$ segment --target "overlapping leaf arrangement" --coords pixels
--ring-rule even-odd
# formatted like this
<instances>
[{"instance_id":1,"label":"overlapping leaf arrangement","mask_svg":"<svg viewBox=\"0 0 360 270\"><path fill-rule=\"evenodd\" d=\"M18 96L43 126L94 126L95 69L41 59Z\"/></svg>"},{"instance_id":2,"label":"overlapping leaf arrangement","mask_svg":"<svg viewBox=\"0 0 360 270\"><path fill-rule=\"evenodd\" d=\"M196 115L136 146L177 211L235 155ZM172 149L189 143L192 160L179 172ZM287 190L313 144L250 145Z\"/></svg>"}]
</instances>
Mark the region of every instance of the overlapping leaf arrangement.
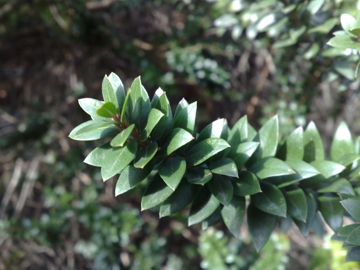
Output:
<instances>
[{"instance_id":1,"label":"overlapping leaf arrangement","mask_svg":"<svg viewBox=\"0 0 360 270\"><path fill-rule=\"evenodd\" d=\"M215 120L198 133L195 129L197 104L181 100L173 114L165 92L158 88L151 101L139 78L135 78L127 94L119 77L113 73L104 78L102 86L103 101L86 98L79 100L80 105L93 119L76 127L70 134L70 138L81 141L103 139L105 143L94 149L86 158L84 162L91 165L101 167L101 174L104 181L120 173L115 190L116 197L134 188L140 183L146 180L147 186L142 197L141 206L142 210L158 206L160 217L172 215L190 205L188 226L201 222L204 229L223 220L232 234L239 238L242 223L246 211L248 227L257 251L262 248L278 223L285 232L294 221L303 235L307 236L311 228L318 232L323 226L320 214L333 230L341 232L344 208L358 220L358 214L352 212L351 207L360 208L360 201L355 189L360 172L359 160L360 148L360 138L354 143L346 123L341 123L336 132L331 148L331 160L326 160L322 141L315 124L311 122L305 130L298 128L283 141L279 143L279 125L277 116L271 117L258 132L247 122L247 116L243 117L230 129L225 119ZM351 246L360 245L360 236L355 242L346 240ZM360 225L353 226L355 231Z\"/></svg>"}]
</instances>

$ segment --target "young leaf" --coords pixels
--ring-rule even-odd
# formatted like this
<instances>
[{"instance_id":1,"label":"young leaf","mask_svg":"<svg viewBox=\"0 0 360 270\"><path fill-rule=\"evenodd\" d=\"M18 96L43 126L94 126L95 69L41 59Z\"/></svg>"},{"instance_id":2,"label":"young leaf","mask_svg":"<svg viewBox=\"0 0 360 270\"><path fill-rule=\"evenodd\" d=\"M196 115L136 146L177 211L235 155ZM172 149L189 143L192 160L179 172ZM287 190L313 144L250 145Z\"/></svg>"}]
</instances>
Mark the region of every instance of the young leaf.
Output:
<instances>
[{"instance_id":1,"label":"young leaf","mask_svg":"<svg viewBox=\"0 0 360 270\"><path fill-rule=\"evenodd\" d=\"M173 124L173 128L181 128L189 132L190 134L194 134L197 106L197 102L194 102L187 106L177 113L176 117L174 117Z\"/></svg>"},{"instance_id":2,"label":"young leaf","mask_svg":"<svg viewBox=\"0 0 360 270\"><path fill-rule=\"evenodd\" d=\"M96 148L92 151L89 154L85 159L83 162L93 166L100 167L102 166L106 153L111 149L110 143L105 143Z\"/></svg>"},{"instance_id":3,"label":"young leaf","mask_svg":"<svg viewBox=\"0 0 360 270\"><path fill-rule=\"evenodd\" d=\"M190 141L194 139L194 137L187 131L181 128L173 128L166 136L164 140L164 145L167 145L165 150L165 154L168 156L176 150L190 142Z\"/></svg>"},{"instance_id":4,"label":"young leaf","mask_svg":"<svg viewBox=\"0 0 360 270\"><path fill-rule=\"evenodd\" d=\"M230 181L224 177L220 175L214 175L212 179L208 182L208 186L212 194L224 205L229 205L232 199L233 195L233 187Z\"/></svg>"},{"instance_id":5,"label":"young leaf","mask_svg":"<svg viewBox=\"0 0 360 270\"><path fill-rule=\"evenodd\" d=\"M108 77L108 79L111 85L116 97L117 102L114 104L118 104L116 106L118 109L119 114L120 112L120 111L123 106L125 98L125 92L124 87L121 80L116 74L112 72Z\"/></svg>"},{"instance_id":6,"label":"young leaf","mask_svg":"<svg viewBox=\"0 0 360 270\"><path fill-rule=\"evenodd\" d=\"M166 216L168 216L177 212L181 210L193 201L199 192L199 191L201 187L200 186L191 184L186 181L182 181L171 195L171 196L166 199L162 204L160 208L160 213L159 211L160 218Z\"/></svg>"},{"instance_id":7,"label":"young leaf","mask_svg":"<svg viewBox=\"0 0 360 270\"><path fill-rule=\"evenodd\" d=\"M335 231L339 230L341 228L343 220L343 208L340 203L338 197L333 197L321 196L318 198L319 206L319 210L327 224Z\"/></svg>"},{"instance_id":8,"label":"young leaf","mask_svg":"<svg viewBox=\"0 0 360 270\"><path fill-rule=\"evenodd\" d=\"M141 211L148 209L149 209L158 205L165 201L173 192L171 188L167 186L158 174L157 174L152 181L151 180L146 188L141 201Z\"/></svg>"},{"instance_id":9,"label":"young leaf","mask_svg":"<svg viewBox=\"0 0 360 270\"><path fill-rule=\"evenodd\" d=\"M307 213L307 209L306 198L304 192L299 188L295 186L291 186L287 188L286 189L285 196L287 204L288 212L292 217L302 221L304 222L306 221Z\"/></svg>"},{"instance_id":10,"label":"young leaf","mask_svg":"<svg viewBox=\"0 0 360 270\"><path fill-rule=\"evenodd\" d=\"M107 122L99 120L90 120L79 125L73 129L69 135L70 138L74 140L83 141L88 141L95 140L107 137L115 134L119 131L117 127L115 126L113 122Z\"/></svg>"},{"instance_id":11,"label":"young leaf","mask_svg":"<svg viewBox=\"0 0 360 270\"><path fill-rule=\"evenodd\" d=\"M117 113L117 109L113 103L109 102L105 102L96 110L96 114L102 117L106 118L110 118L114 117Z\"/></svg>"},{"instance_id":12,"label":"young leaf","mask_svg":"<svg viewBox=\"0 0 360 270\"><path fill-rule=\"evenodd\" d=\"M185 173L186 169L186 163L184 158L179 156L175 156L167 159L162 163L160 164L159 169L159 174L160 176L164 181L171 189L175 190L181 181Z\"/></svg>"},{"instance_id":13,"label":"young leaf","mask_svg":"<svg viewBox=\"0 0 360 270\"><path fill-rule=\"evenodd\" d=\"M174 120L180 112L188 106L189 106L188 101L187 103L186 99L182 98L180 102L178 104L175 111L174 116Z\"/></svg>"},{"instance_id":14,"label":"young leaf","mask_svg":"<svg viewBox=\"0 0 360 270\"><path fill-rule=\"evenodd\" d=\"M221 209L221 214L225 224L229 230L236 238L240 238L240 230L244 216L245 210L245 198L243 197L233 196L231 203L227 206L224 206L222 210Z\"/></svg>"},{"instance_id":15,"label":"young leaf","mask_svg":"<svg viewBox=\"0 0 360 270\"><path fill-rule=\"evenodd\" d=\"M236 180L236 182L233 182L234 190L234 194L238 196L245 196L255 194L259 192L261 192L259 181L256 176L252 173L248 171L243 171L239 173L239 180Z\"/></svg>"},{"instance_id":16,"label":"young leaf","mask_svg":"<svg viewBox=\"0 0 360 270\"><path fill-rule=\"evenodd\" d=\"M232 177L238 178L238 171L236 165L232 159L227 158L223 158L209 165L209 167L210 171L214 174L218 174L227 176Z\"/></svg>"},{"instance_id":17,"label":"young leaf","mask_svg":"<svg viewBox=\"0 0 360 270\"><path fill-rule=\"evenodd\" d=\"M229 157L233 159L239 171L242 169L245 164L256 150L259 146L259 142L243 142L245 143L241 143L233 148L231 150Z\"/></svg>"},{"instance_id":18,"label":"young leaf","mask_svg":"<svg viewBox=\"0 0 360 270\"><path fill-rule=\"evenodd\" d=\"M202 221L208 217L217 209L220 204L220 203L216 198L216 197L209 192L206 188L206 187L201 189L197 196L192 204L189 215L188 220L188 226L198 223Z\"/></svg>"},{"instance_id":19,"label":"young leaf","mask_svg":"<svg viewBox=\"0 0 360 270\"><path fill-rule=\"evenodd\" d=\"M134 188L140 183L146 179L147 179L151 172L153 168L153 164L149 163L143 169L137 168L135 168L132 164L125 167L123 171L121 173L117 181L115 188L115 196L117 196L126 192Z\"/></svg>"},{"instance_id":20,"label":"young leaf","mask_svg":"<svg viewBox=\"0 0 360 270\"><path fill-rule=\"evenodd\" d=\"M259 131L260 143L260 145L258 149L261 149L261 156L262 158L275 156L276 152L278 143L279 131L279 127L278 116L276 115L268 120L261 128Z\"/></svg>"},{"instance_id":21,"label":"young leaf","mask_svg":"<svg viewBox=\"0 0 360 270\"><path fill-rule=\"evenodd\" d=\"M325 158L324 149L322 141L318 131L314 123L315 122L310 122L307 127L303 134L304 138L304 156L303 160L309 163L316 160L324 160Z\"/></svg>"},{"instance_id":22,"label":"young leaf","mask_svg":"<svg viewBox=\"0 0 360 270\"><path fill-rule=\"evenodd\" d=\"M201 185L207 184L206 183L211 180L213 175L212 174L210 170L204 167L202 167L196 166L198 167L193 167L187 170L186 175L186 179L187 179L189 183Z\"/></svg>"},{"instance_id":23,"label":"young leaf","mask_svg":"<svg viewBox=\"0 0 360 270\"><path fill-rule=\"evenodd\" d=\"M253 172L260 179L265 179L271 177L278 176L295 174L295 172L291 167L281 160L274 158L268 157L270 158L265 158L260 160L253 165L253 166L249 168L249 171Z\"/></svg>"},{"instance_id":24,"label":"young leaf","mask_svg":"<svg viewBox=\"0 0 360 270\"><path fill-rule=\"evenodd\" d=\"M105 181L117 174L121 172L134 158L137 151L137 144L135 141L131 141L124 146L125 147L120 147L112 148L106 153L104 161L101 168L101 175L104 181Z\"/></svg>"},{"instance_id":25,"label":"young leaf","mask_svg":"<svg viewBox=\"0 0 360 270\"><path fill-rule=\"evenodd\" d=\"M126 142L131 134L135 126L136 125L132 124L118 134L111 140L110 145L113 147L123 147Z\"/></svg>"},{"instance_id":26,"label":"young leaf","mask_svg":"<svg viewBox=\"0 0 360 270\"><path fill-rule=\"evenodd\" d=\"M336 131L333 140L331 147L330 154L331 158L333 161L337 161L346 154L353 153L354 151L354 145L350 131L346 123L345 122L341 122Z\"/></svg>"},{"instance_id":27,"label":"young leaf","mask_svg":"<svg viewBox=\"0 0 360 270\"><path fill-rule=\"evenodd\" d=\"M96 112L96 110L105 102L90 98L83 98L78 100L80 106L86 113L90 115L93 120L96 119L104 119L103 117L99 116Z\"/></svg>"},{"instance_id":28,"label":"young leaf","mask_svg":"<svg viewBox=\"0 0 360 270\"><path fill-rule=\"evenodd\" d=\"M223 138L223 135L226 131L227 127L227 123L226 119L219 119L213 122L208 125L202 130L197 138L197 142L199 142L205 140L209 138Z\"/></svg>"},{"instance_id":29,"label":"young leaf","mask_svg":"<svg viewBox=\"0 0 360 270\"><path fill-rule=\"evenodd\" d=\"M192 147L187 151L186 160L188 165L190 166L194 166L198 165L202 163L217 153L231 146L224 140L219 138L209 138L199 142Z\"/></svg>"},{"instance_id":30,"label":"young leaf","mask_svg":"<svg viewBox=\"0 0 360 270\"><path fill-rule=\"evenodd\" d=\"M279 216L286 217L287 206L286 201L282 193L278 188L273 185L264 182L261 183L261 188L262 192L255 194L251 196L251 201L256 207L265 212L270 214Z\"/></svg>"},{"instance_id":31,"label":"young leaf","mask_svg":"<svg viewBox=\"0 0 360 270\"><path fill-rule=\"evenodd\" d=\"M340 201L340 202L347 212L358 222L360 222L360 200L358 199L354 199L351 198Z\"/></svg>"},{"instance_id":32,"label":"young leaf","mask_svg":"<svg viewBox=\"0 0 360 270\"><path fill-rule=\"evenodd\" d=\"M254 204L250 203L250 204L247 210L248 224L248 229L251 236L256 250L258 251L265 245L269 238L276 225L276 220L277 220L276 216L266 213L258 209Z\"/></svg>"},{"instance_id":33,"label":"young leaf","mask_svg":"<svg viewBox=\"0 0 360 270\"><path fill-rule=\"evenodd\" d=\"M246 115L244 116L238 120L231 130L229 134L229 139L228 141L231 146L232 147L237 148L238 145L247 141L248 135L248 128L247 117Z\"/></svg>"},{"instance_id":34,"label":"young leaf","mask_svg":"<svg viewBox=\"0 0 360 270\"><path fill-rule=\"evenodd\" d=\"M142 148L137 152L134 162L134 167L139 168L143 168L150 162L157 152L158 150L158 146L156 142L153 142L148 145Z\"/></svg>"},{"instance_id":35,"label":"young leaf","mask_svg":"<svg viewBox=\"0 0 360 270\"><path fill-rule=\"evenodd\" d=\"M153 107L150 111L148 118L147 123L142 133L141 134L141 140L142 142L146 140L150 135L150 134L155 127L159 122L160 120L164 115L162 112L154 108Z\"/></svg>"}]
</instances>

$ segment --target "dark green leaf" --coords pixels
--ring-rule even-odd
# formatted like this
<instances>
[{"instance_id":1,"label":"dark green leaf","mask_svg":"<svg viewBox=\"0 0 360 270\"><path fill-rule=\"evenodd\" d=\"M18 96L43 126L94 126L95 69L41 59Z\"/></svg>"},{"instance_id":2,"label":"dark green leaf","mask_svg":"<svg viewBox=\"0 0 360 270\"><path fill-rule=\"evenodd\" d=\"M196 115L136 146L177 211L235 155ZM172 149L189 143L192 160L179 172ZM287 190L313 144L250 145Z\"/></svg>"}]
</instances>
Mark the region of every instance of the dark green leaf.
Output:
<instances>
[{"instance_id":1,"label":"dark green leaf","mask_svg":"<svg viewBox=\"0 0 360 270\"><path fill-rule=\"evenodd\" d=\"M167 186L158 174L153 178L153 180L149 182L148 186L146 188L141 201L141 211L154 207L164 202L173 192L171 188Z\"/></svg>"},{"instance_id":2,"label":"dark green leaf","mask_svg":"<svg viewBox=\"0 0 360 270\"><path fill-rule=\"evenodd\" d=\"M230 152L229 157L233 159L236 164L238 170L240 171L245 164L252 155L256 150L258 148L259 144L258 142L245 142L240 144L236 147L231 149L231 154Z\"/></svg>"},{"instance_id":3,"label":"dark green leaf","mask_svg":"<svg viewBox=\"0 0 360 270\"><path fill-rule=\"evenodd\" d=\"M258 252L266 243L269 240L270 236L276 225L277 218L273 215L264 212L260 210L255 206L251 202L247 210L248 225L248 229L251 236L253 240L254 246Z\"/></svg>"},{"instance_id":4,"label":"dark green leaf","mask_svg":"<svg viewBox=\"0 0 360 270\"><path fill-rule=\"evenodd\" d=\"M191 184L185 181L182 181L178 186L174 192L174 193L163 202L160 208L160 213L159 211L160 218L166 216L168 216L177 212L181 210L193 201L197 195L201 187L200 186Z\"/></svg>"},{"instance_id":5,"label":"dark green leaf","mask_svg":"<svg viewBox=\"0 0 360 270\"><path fill-rule=\"evenodd\" d=\"M358 246L354 247L350 247L347 253L346 258L346 262L358 262L360 257L360 247Z\"/></svg>"},{"instance_id":6,"label":"dark green leaf","mask_svg":"<svg viewBox=\"0 0 360 270\"><path fill-rule=\"evenodd\" d=\"M219 138L209 138L199 142L192 147L187 151L186 159L188 166L194 166L198 165L202 163L217 153L231 146L224 140Z\"/></svg>"},{"instance_id":7,"label":"dark green leaf","mask_svg":"<svg viewBox=\"0 0 360 270\"><path fill-rule=\"evenodd\" d=\"M288 210L288 212L292 217L305 222L306 221L307 213L307 209L306 198L304 193L302 189L298 188L295 186L291 186L286 189L285 196L287 204Z\"/></svg>"},{"instance_id":8,"label":"dark green leaf","mask_svg":"<svg viewBox=\"0 0 360 270\"><path fill-rule=\"evenodd\" d=\"M199 142L205 140L209 138L223 138L223 133L224 135L226 128L227 130L227 123L226 119L219 119L215 121L206 126L200 133L197 138L197 142Z\"/></svg>"},{"instance_id":9,"label":"dark green leaf","mask_svg":"<svg viewBox=\"0 0 360 270\"><path fill-rule=\"evenodd\" d=\"M238 171L236 165L232 159L227 158L223 158L209 165L209 167L210 171L214 174L226 175L227 176L234 177L238 178Z\"/></svg>"},{"instance_id":10,"label":"dark green leaf","mask_svg":"<svg viewBox=\"0 0 360 270\"><path fill-rule=\"evenodd\" d=\"M121 172L134 158L137 151L137 144L135 141L131 141L123 147L113 147L106 153L104 161L101 168L101 175L104 181L105 181L117 174Z\"/></svg>"},{"instance_id":11,"label":"dark green leaf","mask_svg":"<svg viewBox=\"0 0 360 270\"><path fill-rule=\"evenodd\" d=\"M220 203L216 198L216 197L209 192L206 188L206 187L201 189L198 195L194 201L191 207L188 219L188 226L198 223L202 221L208 217L217 209L220 204Z\"/></svg>"},{"instance_id":12,"label":"dark green leaf","mask_svg":"<svg viewBox=\"0 0 360 270\"><path fill-rule=\"evenodd\" d=\"M172 120L172 114L170 104L168 100L164 91L163 91L159 88L155 93L154 98L157 97L157 100L155 103L153 98L152 105L152 107L157 109L163 113L164 115L153 129L151 134L152 140L158 141L168 129Z\"/></svg>"},{"instance_id":13,"label":"dark green leaf","mask_svg":"<svg viewBox=\"0 0 360 270\"><path fill-rule=\"evenodd\" d=\"M173 128L181 128L187 131L191 134L193 134L195 129L195 125L197 106L197 102L194 102L187 106L177 113L176 117L174 117L173 126Z\"/></svg>"},{"instance_id":14,"label":"dark green leaf","mask_svg":"<svg viewBox=\"0 0 360 270\"><path fill-rule=\"evenodd\" d=\"M110 118L114 117L117 113L117 109L113 103L109 102L104 102L96 111L96 113L100 116L106 118Z\"/></svg>"},{"instance_id":15,"label":"dark green leaf","mask_svg":"<svg viewBox=\"0 0 360 270\"><path fill-rule=\"evenodd\" d=\"M259 179L263 179L276 176L288 175L295 174L295 171L288 165L283 161L276 158L272 158L270 157L268 158L264 158L255 163L249 170L250 171L256 174L256 175Z\"/></svg>"},{"instance_id":16,"label":"dark green leaf","mask_svg":"<svg viewBox=\"0 0 360 270\"><path fill-rule=\"evenodd\" d=\"M177 156L166 159L159 167L159 174L164 181L171 189L175 190L184 176L186 168L186 163L183 157Z\"/></svg>"},{"instance_id":17,"label":"dark green leaf","mask_svg":"<svg viewBox=\"0 0 360 270\"><path fill-rule=\"evenodd\" d=\"M233 187L231 183L228 179L223 176L219 175L214 175L212 179L208 182L208 186L212 194L224 205L229 205L232 199L233 195Z\"/></svg>"},{"instance_id":18,"label":"dark green leaf","mask_svg":"<svg viewBox=\"0 0 360 270\"><path fill-rule=\"evenodd\" d=\"M229 134L229 139L228 141L231 146L231 147L236 148L239 144L247 141L248 135L248 128L247 117L246 115L244 116L238 120L231 130Z\"/></svg>"},{"instance_id":19,"label":"dark green leaf","mask_svg":"<svg viewBox=\"0 0 360 270\"><path fill-rule=\"evenodd\" d=\"M314 217L312 225L312 228L316 235L321 236L319 237L324 237L327 233L327 231L325 231L325 224L323 219L320 213L318 212L317 212Z\"/></svg>"},{"instance_id":20,"label":"dark green leaf","mask_svg":"<svg viewBox=\"0 0 360 270\"><path fill-rule=\"evenodd\" d=\"M312 162L311 161L311 165L322 174L325 178L329 178L342 172L345 168L343 165L330 161L326 160L317 160Z\"/></svg>"},{"instance_id":21,"label":"dark green leaf","mask_svg":"<svg viewBox=\"0 0 360 270\"><path fill-rule=\"evenodd\" d=\"M180 112L185 108L190 105L188 103L186 100L187 99L182 98L178 105L177 105L174 115L174 120ZM153 104L153 101L152 102Z\"/></svg>"},{"instance_id":22,"label":"dark green leaf","mask_svg":"<svg viewBox=\"0 0 360 270\"><path fill-rule=\"evenodd\" d=\"M160 120L164 115L162 112L154 108L152 108L149 114L146 126L141 134L141 140L142 142L146 140L149 136L152 131L159 122Z\"/></svg>"},{"instance_id":23,"label":"dark green leaf","mask_svg":"<svg viewBox=\"0 0 360 270\"><path fill-rule=\"evenodd\" d=\"M89 154L85 159L83 162L93 166L101 167L103 163L103 161L108 150L109 151L111 148L110 143L105 143L96 148L92 151Z\"/></svg>"},{"instance_id":24,"label":"dark green leaf","mask_svg":"<svg viewBox=\"0 0 360 270\"><path fill-rule=\"evenodd\" d=\"M354 143L353 143L351 134L349 129L345 122L341 122L338 127L335 133L331 147L330 153L332 161L337 161L346 154L353 153L354 151Z\"/></svg>"},{"instance_id":25,"label":"dark green leaf","mask_svg":"<svg viewBox=\"0 0 360 270\"><path fill-rule=\"evenodd\" d=\"M315 217L317 212L317 207L316 202L312 194L309 194L305 193L307 208L307 213L306 222L303 222L299 220L294 219L294 222L298 227L300 231L303 235L305 237L307 237L311 228Z\"/></svg>"},{"instance_id":26,"label":"dark green leaf","mask_svg":"<svg viewBox=\"0 0 360 270\"><path fill-rule=\"evenodd\" d=\"M115 189L115 196L117 196L126 192L132 189L147 178L150 174L153 168L153 164L149 164L142 169L136 168L132 165L127 165L121 173L117 181Z\"/></svg>"},{"instance_id":27,"label":"dark green leaf","mask_svg":"<svg viewBox=\"0 0 360 270\"><path fill-rule=\"evenodd\" d=\"M219 206L211 215L204 220L202 222L202 230L205 230L210 227L217 224L222 221L221 210L221 206Z\"/></svg>"},{"instance_id":28,"label":"dark green leaf","mask_svg":"<svg viewBox=\"0 0 360 270\"><path fill-rule=\"evenodd\" d=\"M354 245L360 246L360 227L355 228L352 232L351 232L347 238L347 242ZM360 261L360 256L359 259Z\"/></svg>"},{"instance_id":29,"label":"dark green leaf","mask_svg":"<svg viewBox=\"0 0 360 270\"><path fill-rule=\"evenodd\" d=\"M343 200L340 202L348 213L358 222L360 222L360 200L357 198L350 198Z\"/></svg>"},{"instance_id":30,"label":"dark green leaf","mask_svg":"<svg viewBox=\"0 0 360 270\"><path fill-rule=\"evenodd\" d=\"M261 156L262 158L275 156L276 152L278 143L279 131L279 127L278 116L276 115L268 120L261 128L259 131L260 143L260 145L258 149L261 149Z\"/></svg>"},{"instance_id":31,"label":"dark green leaf","mask_svg":"<svg viewBox=\"0 0 360 270\"><path fill-rule=\"evenodd\" d=\"M255 194L251 196L251 201L256 207L265 212L270 214L279 216L286 217L287 206L286 201L282 193L278 188L273 185L263 182L261 184L261 188L262 192Z\"/></svg>"},{"instance_id":32,"label":"dark green leaf","mask_svg":"<svg viewBox=\"0 0 360 270\"><path fill-rule=\"evenodd\" d=\"M84 111L91 116L92 119L103 119L103 117L99 116L96 112L96 110L105 102L90 98L83 98L78 100L79 104Z\"/></svg>"},{"instance_id":33,"label":"dark green leaf","mask_svg":"<svg viewBox=\"0 0 360 270\"><path fill-rule=\"evenodd\" d=\"M340 203L338 197L333 197L321 196L318 198L319 206L319 210L327 224L335 231L339 230L341 228L343 220L343 208Z\"/></svg>"},{"instance_id":34,"label":"dark green leaf","mask_svg":"<svg viewBox=\"0 0 360 270\"><path fill-rule=\"evenodd\" d=\"M239 196L243 196L255 194L259 192L261 192L259 181L256 176L252 173L248 171L243 171L239 173L239 180L236 180L236 182L233 182L234 190L234 194Z\"/></svg>"},{"instance_id":35,"label":"dark green leaf","mask_svg":"<svg viewBox=\"0 0 360 270\"><path fill-rule=\"evenodd\" d=\"M331 183L329 183L329 185L318 190L316 191L319 193L328 193L332 192L335 193L339 193L355 195L355 193L353 189L351 183L350 185L349 181L343 178L340 178L335 181ZM324 183L325 184L327 184L328 181Z\"/></svg>"},{"instance_id":36,"label":"dark green leaf","mask_svg":"<svg viewBox=\"0 0 360 270\"><path fill-rule=\"evenodd\" d=\"M350 235L353 230L360 227L360 224L351 224L346 226L345 226L340 229L339 230L337 233L339 236L345 236L346 238Z\"/></svg>"},{"instance_id":37,"label":"dark green leaf","mask_svg":"<svg viewBox=\"0 0 360 270\"><path fill-rule=\"evenodd\" d=\"M213 176L210 170L206 168L197 166L198 167L194 167L187 170L186 174L186 178L190 183L195 184L203 185L205 184L212 179L212 175Z\"/></svg>"},{"instance_id":38,"label":"dark green leaf","mask_svg":"<svg viewBox=\"0 0 360 270\"><path fill-rule=\"evenodd\" d=\"M158 146L156 142L153 142L148 145L143 147L137 152L134 162L134 167L139 168L143 168L150 162L157 152L158 150Z\"/></svg>"},{"instance_id":39,"label":"dark green leaf","mask_svg":"<svg viewBox=\"0 0 360 270\"><path fill-rule=\"evenodd\" d=\"M303 134L303 130L301 126L294 131L290 134L283 145L280 150L280 154L281 152L285 153L281 156L281 159L288 160L293 160L293 159L297 160L301 160L303 159L304 151Z\"/></svg>"},{"instance_id":40,"label":"dark green leaf","mask_svg":"<svg viewBox=\"0 0 360 270\"><path fill-rule=\"evenodd\" d=\"M119 113L123 106L125 98L125 92L123 84L119 77L114 73L112 71L108 77L108 79L111 85L116 97L117 101L115 104L118 109Z\"/></svg>"},{"instance_id":41,"label":"dark green leaf","mask_svg":"<svg viewBox=\"0 0 360 270\"><path fill-rule=\"evenodd\" d=\"M114 137L111 141L110 145L113 147L123 147L126 142L131 134L135 126L136 125L132 124L129 126Z\"/></svg>"},{"instance_id":42,"label":"dark green leaf","mask_svg":"<svg viewBox=\"0 0 360 270\"><path fill-rule=\"evenodd\" d=\"M95 140L107 137L115 134L120 131L119 130L114 124L113 122L107 122L99 120L90 120L79 125L73 129L69 135L70 138L74 140L83 141L88 141Z\"/></svg>"},{"instance_id":43,"label":"dark green leaf","mask_svg":"<svg viewBox=\"0 0 360 270\"><path fill-rule=\"evenodd\" d=\"M176 150L193 140L194 138L189 132L181 128L173 128L166 136L164 141L164 145L167 145L165 151L165 155L169 155L175 151Z\"/></svg>"},{"instance_id":44,"label":"dark green leaf","mask_svg":"<svg viewBox=\"0 0 360 270\"><path fill-rule=\"evenodd\" d=\"M303 134L304 142L304 161L308 162L309 163L315 160L324 160L325 157L323 144L321 138L317 129L314 123L315 122L310 122L307 127Z\"/></svg>"},{"instance_id":45,"label":"dark green leaf","mask_svg":"<svg viewBox=\"0 0 360 270\"><path fill-rule=\"evenodd\" d=\"M293 220L289 214L286 218L280 218L280 222L279 223L281 231L285 234L288 232L291 227L293 223Z\"/></svg>"},{"instance_id":46,"label":"dark green leaf","mask_svg":"<svg viewBox=\"0 0 360 270\"><path fill-rule=\"evenodd\" d=\"M225 224L229 230L236 238L240 238L240 230L244 216L245 210L245 198L243 197L233 196L231 203L227 206L224 206L222 210L221 209L221 214Z\"/></svg>"}]
</instances>

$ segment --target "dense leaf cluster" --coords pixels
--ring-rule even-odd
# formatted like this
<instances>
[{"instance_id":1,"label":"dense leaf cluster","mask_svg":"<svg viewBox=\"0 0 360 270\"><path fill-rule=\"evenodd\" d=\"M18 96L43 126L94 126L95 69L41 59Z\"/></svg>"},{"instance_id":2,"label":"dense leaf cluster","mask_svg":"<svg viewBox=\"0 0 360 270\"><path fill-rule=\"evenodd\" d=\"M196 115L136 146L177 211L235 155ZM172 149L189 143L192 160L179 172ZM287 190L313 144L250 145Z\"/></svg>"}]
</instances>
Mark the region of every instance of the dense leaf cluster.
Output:
<instances>
[{"instance_id":1,"label":"dense leaf cluster","mask_svg":"<svg viewBox=\"0 0 360 270\"><path fill-rule=\"evenodd\" d=\"M103 101L87 98L79 100L80 105L93 119L76 127L69 135L72 139L84 141L108 138L105 143L94 149L86 158L84 162L101 168L101 174L104 181L120 173L116 184L115 195L120 195L134 188L143 181L147 181L147 186L142 197L141 206L142 210L158 207L160 217L172 215L191 204L188 220L188 226L202 222L203 229L222 221L237 238L246 212L249 231L257 250L262 248L278 223L285 232L294 221L304 236L308 235L311 228L318 232L323 228L322 216L325 221L350 248L349 253L349 260L354 258L353 253L358 254L360 239L355 232L350 238L350 228L356 230L359 225L351 225L342 229L344 208L359 221L357 211L360 202L356 186L360 172L360 137L353 141L350 131L344 121L340 124L334 136L330 151L330 160L326 160L323 143L315 125L312 121L304 131L301 126L280 142L278 116L271 117L257 132L248 122L246 116L241 117L232 128L228 127L226 119L219 119L211 123L198 133L195 129L197 102L189 104L184 98L180 101L173 113L165 92L159 88L151 100L141 82L139 77L135 79L127 93L118 75L112 74L105 76L102 85Z\"/></svg>"}]
</instances>

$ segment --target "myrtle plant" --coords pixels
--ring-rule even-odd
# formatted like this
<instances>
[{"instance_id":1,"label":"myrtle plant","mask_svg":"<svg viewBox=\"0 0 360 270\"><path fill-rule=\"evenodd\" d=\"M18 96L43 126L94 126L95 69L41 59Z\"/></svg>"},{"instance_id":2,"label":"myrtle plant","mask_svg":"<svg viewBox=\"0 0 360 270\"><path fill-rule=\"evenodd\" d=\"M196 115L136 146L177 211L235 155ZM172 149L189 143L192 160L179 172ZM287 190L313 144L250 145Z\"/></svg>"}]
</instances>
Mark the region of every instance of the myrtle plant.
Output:
<instances>
[{"instance_id":1,"label":"myrtle plant","mask_svg":"<svg viewBox=\"0 0 360 270\"><path fill-rule=\"evenodd\" d=\"M354 141L346 123L342 122L337 129L330 150L330 159L326 159L323 143L315 124L311 121L304 131L300 126L284 139L280 140L278 116L273 116L257 131L248 123L246 115L239 119L233 127L228 126L226 119L215 120L199 132L195 130L197 103L188 103L184 98L179 102L174 113L164 91L160 87L150 99L139 77L132 82L130 89L126 92L119 77L112 73L103 79L102 86L103 101L87 98L80 99L79 103L83 110L90 115L91 119L73 129L69 136L78 141L103 140L103 144L95 148L83 162L101 168L101 176L105 181L119 174L115 189L115 196L123 194L143 182L147 183L141 201L141 210L157 207L160 218L174 214L189 206L188 225L201 223L203 229L223 221L231 233L236 237L240 237L240 228L246 215L248 229L256 249L260 250L266 243L278 223L285 232L294 222L304 236L308 235L311 229L317 232L321 231L323 226L322 216L325 221L349 247L349 260L359 259L360 249L359 223L342 228L344 214L349 214L359 221L360 203L358 181L360 174L360 137Z\"/></svg>"}]
</instances>

